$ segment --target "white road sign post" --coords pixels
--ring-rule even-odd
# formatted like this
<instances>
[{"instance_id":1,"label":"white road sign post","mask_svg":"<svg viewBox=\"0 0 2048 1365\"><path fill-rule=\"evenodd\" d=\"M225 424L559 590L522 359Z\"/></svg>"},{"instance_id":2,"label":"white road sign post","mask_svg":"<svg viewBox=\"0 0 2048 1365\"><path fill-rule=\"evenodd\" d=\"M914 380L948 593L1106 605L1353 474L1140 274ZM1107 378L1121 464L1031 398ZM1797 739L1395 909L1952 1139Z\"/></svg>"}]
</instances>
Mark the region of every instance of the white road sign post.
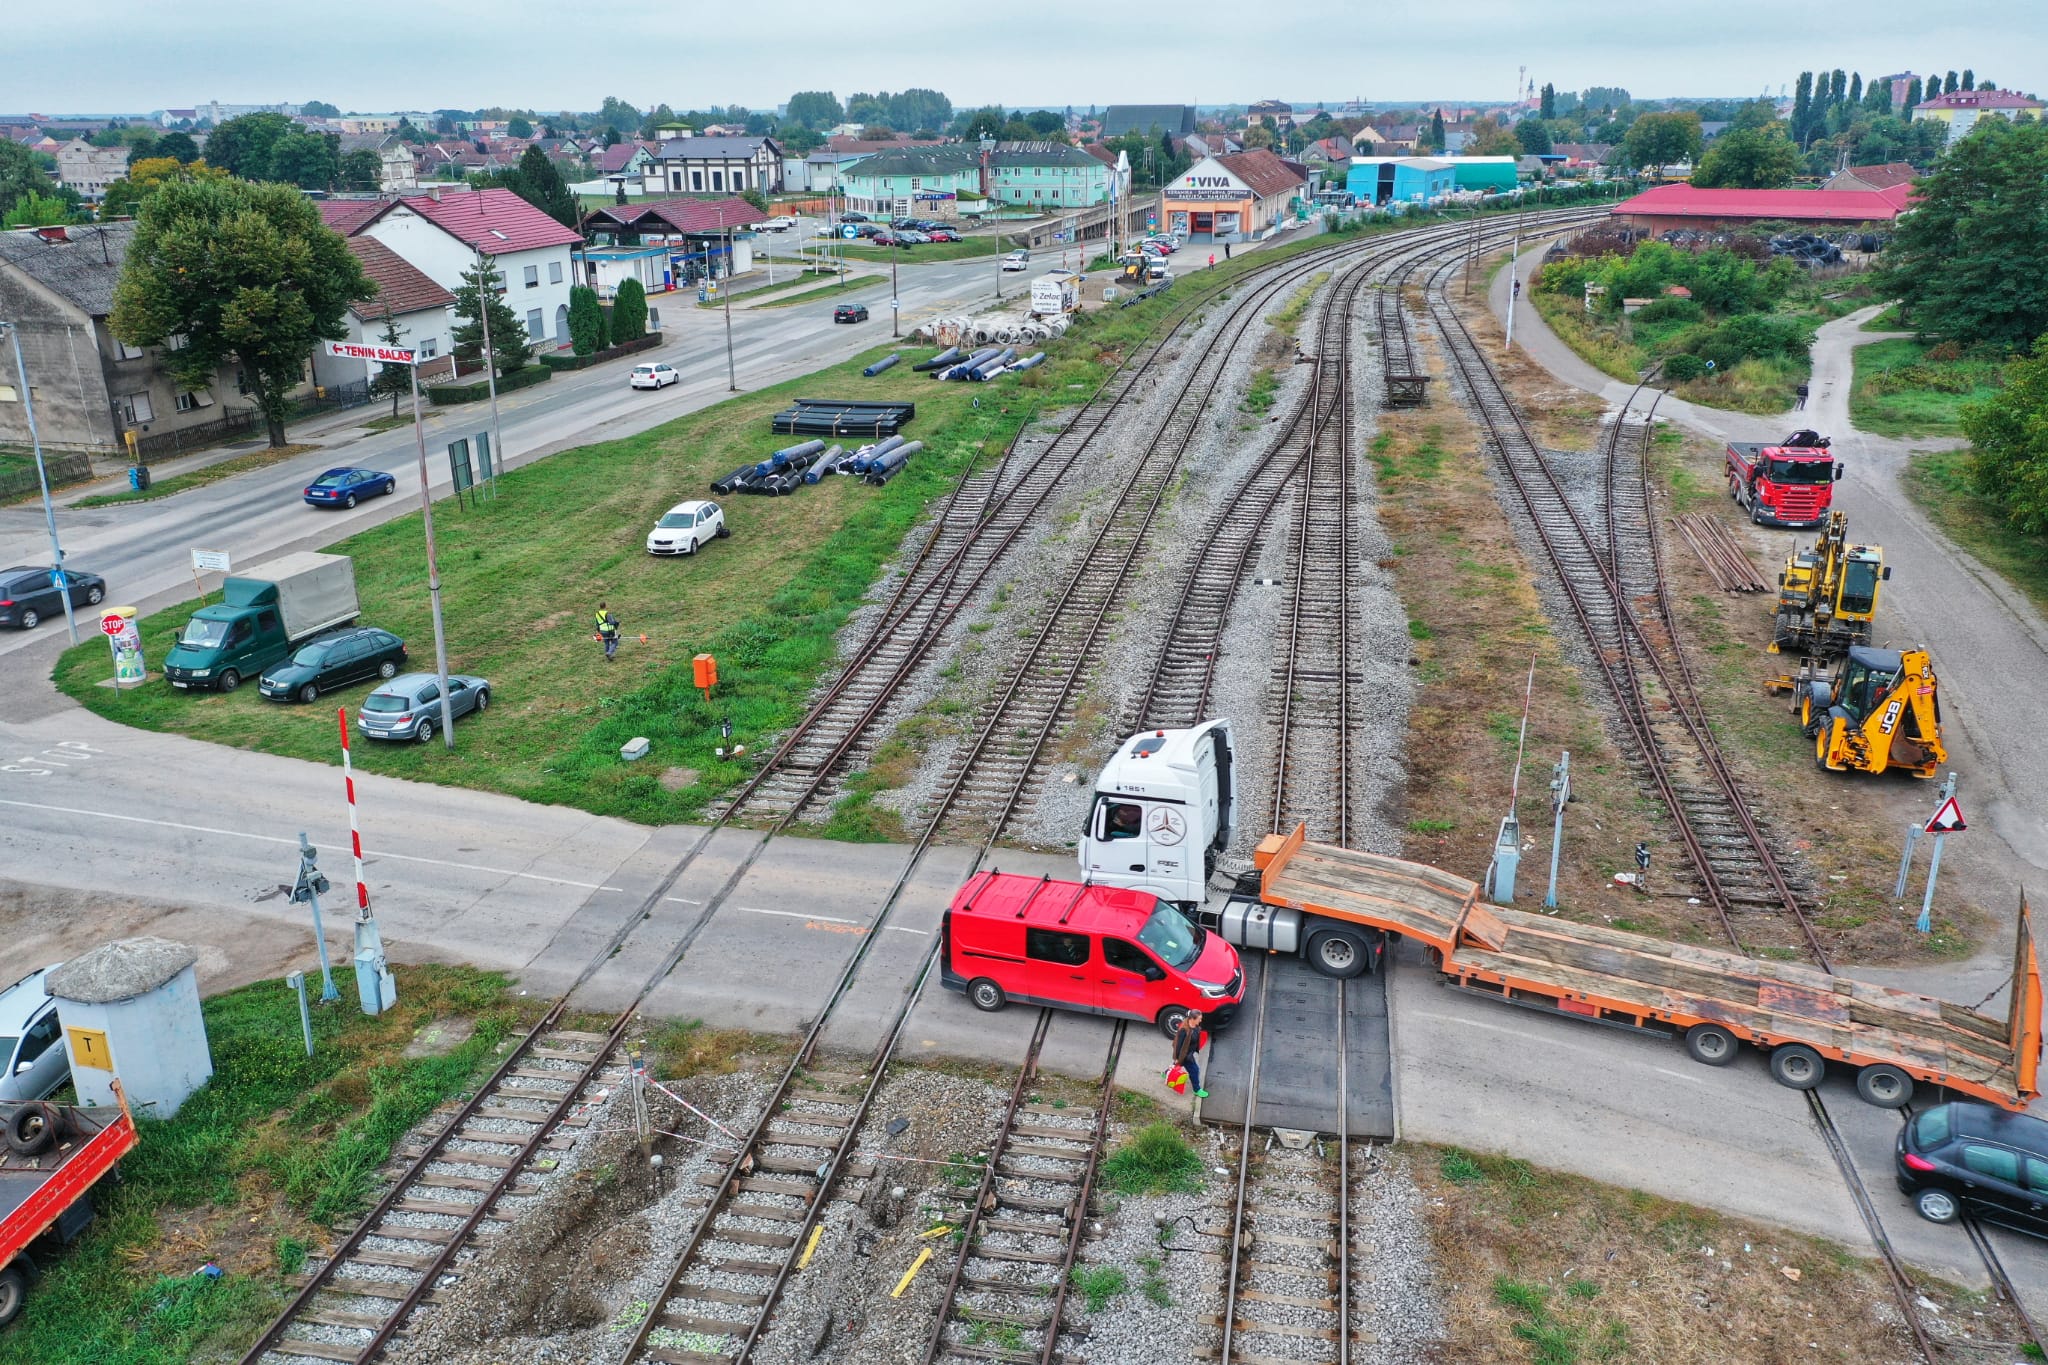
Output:
<instances>
[{"instance_id":1,"label":"white road sign post","mask_svg":"<svg viewBox=\"0 0 2048 1365\"><path fill-rule=\"evenodd\" d=\"M1931 909L1946 834L1962 832L1968 828L1955 796L1956 776L1952 771L1940 793L1942 800L1925 826L1926 833L1934 835L1930 865L1922 906L1916 924L1917 930L1923 934L1931 932Z\"/></svg>"},{"instance_id":2,"label":"white road sign post","mask_svg":"<svg viewBox=\"0 0 2048 1365\"><path fill-rule=\"evenodd\" d=\"M389 364L405 364L410 371L425 545L428 563L430 600L435 637L436 669L439 685L442 735L446 748L452 752L454 745L452 706L449 696L445 635L419 383L417 370L418 352L409 348L335 341L327 341L324 348L330 356ZM483 358L486 365L492 364L488 348Z\"/></svg>"}]
</instances>

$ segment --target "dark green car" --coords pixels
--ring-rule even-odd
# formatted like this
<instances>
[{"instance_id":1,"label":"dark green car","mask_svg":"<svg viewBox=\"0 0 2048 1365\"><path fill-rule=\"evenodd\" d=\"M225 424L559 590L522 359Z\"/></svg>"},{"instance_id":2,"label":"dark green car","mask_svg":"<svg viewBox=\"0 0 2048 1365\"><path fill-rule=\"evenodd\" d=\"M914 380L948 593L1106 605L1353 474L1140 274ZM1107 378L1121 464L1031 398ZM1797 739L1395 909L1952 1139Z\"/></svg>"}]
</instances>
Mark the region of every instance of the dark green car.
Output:
<instances>
[{"instance_id":1,"label":"dark green car","mask_svg":"<svg viewBox=\"0 0 2048 1365\"><path fill-rule=\"evenodd\" d=\"M319 636L303 645L289 658L262 671L258 687L264 697L280 701L314 701L319 693L371 678L389 679L397 675L408 660L402 639L378 628L350 628Z\"/></svg>"}]
</instances>

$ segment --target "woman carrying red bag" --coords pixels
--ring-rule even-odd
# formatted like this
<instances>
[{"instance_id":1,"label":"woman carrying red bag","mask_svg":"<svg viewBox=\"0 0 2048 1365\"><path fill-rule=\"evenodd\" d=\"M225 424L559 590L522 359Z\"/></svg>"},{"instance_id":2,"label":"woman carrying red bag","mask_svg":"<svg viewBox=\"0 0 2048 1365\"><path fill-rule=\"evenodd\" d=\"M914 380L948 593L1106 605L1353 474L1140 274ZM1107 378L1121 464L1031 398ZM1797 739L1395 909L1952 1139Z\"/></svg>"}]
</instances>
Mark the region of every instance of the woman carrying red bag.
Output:
<instances>
[{"instance_id":1,"label":"woman carrying red bag","mask_svg":"<svg viewBox=\"0 0 2048 1365\"><path fill-rule=\"evenodd\" d=\"M1206 1098L1209 1094L1202 1086L1199 1053L1208 1043L1208 1035L1202 1027L1203 1017L1200 1011L1189 1011L1182 1019L1174 1035L1172 1057L1174 1064L1185 1067L1196 1098Z\"/></svg>"}]
</instances>

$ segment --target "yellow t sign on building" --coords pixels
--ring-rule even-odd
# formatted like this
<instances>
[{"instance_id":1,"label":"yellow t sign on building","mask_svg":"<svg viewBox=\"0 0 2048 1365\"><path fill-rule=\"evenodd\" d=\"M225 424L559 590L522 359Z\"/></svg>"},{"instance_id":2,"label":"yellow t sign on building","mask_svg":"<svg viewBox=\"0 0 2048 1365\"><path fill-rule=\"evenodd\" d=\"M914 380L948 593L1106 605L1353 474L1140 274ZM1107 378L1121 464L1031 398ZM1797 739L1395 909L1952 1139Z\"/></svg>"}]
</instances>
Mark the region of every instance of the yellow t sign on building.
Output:
<instances>
[{"instance_id":1,"label":"yellow t sign on building","mask_svg":"<svg viewBox=\"0 0 2048 1365\"><path fill-rule=\"evenodd\" d=\"M89 1068L107 1071L112 1071L111 1055L106 1033L102 1030L68 1027L66 1031L74 1064Z\"/></svg>"}]
</instances>

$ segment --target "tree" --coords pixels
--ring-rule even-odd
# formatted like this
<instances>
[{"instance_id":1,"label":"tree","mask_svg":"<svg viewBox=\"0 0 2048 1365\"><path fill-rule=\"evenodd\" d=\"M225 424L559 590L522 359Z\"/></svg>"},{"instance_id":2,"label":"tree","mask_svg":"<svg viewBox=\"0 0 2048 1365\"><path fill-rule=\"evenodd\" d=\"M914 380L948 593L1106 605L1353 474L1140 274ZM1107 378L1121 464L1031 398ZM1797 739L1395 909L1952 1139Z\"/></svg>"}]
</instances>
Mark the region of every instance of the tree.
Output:
<instances>
[{"instance_id":1,"label":"tree","mask_svg":"<svg viewBox=\"0 0 2048 1365\"><path fill-rule=\"evenodd\" d=\"M292 184L307 190L324 190L332 187L340 175L339 136L331 134L318 134L295 129L276 139L270 150L270 164L266 173L256 177Z\"/></svg>"},{"instance_id":2,"label":"tree","mask_svg":"<svg viewBox=\"0 0 2048 1365\"><path fill-rule=\"evenodd\" d=\"M340 116L340 111L334 104L316 100L303 103L300 107L301 114L309 117L334 118Z\"/></svg>"},{"instance_id":3,"label":"tree","mask_svg":"<svg viewBox=\"0 0 2048 1365\"><path fill-rule=\"evenodd\" d=\"M579 356L587 356L605 347L605 317L599 300L594 290L588 286L579 285L571 287L568 323L573 353Z\"/></svg>"},{"instance_id":4,"label":"tree","mask_svg":"<svg viewBox=\"0 0 2048 1365\"><path fill-rule=\"evenodd\" d=\"M286 135L300 132L285 115L269 112L259 112L224 120L209 136L206 148L207 161L246 181L272 179L272 148Z\"/></svg>"},{"instance_id":5,"label":"tree","mask_svg":"<svg viewBox=\"0 0 2048 1365\"><path fill-rule=\"evenodd\" d=\"M645 115L639 126L639 135L645 139L652 139L658 136L660 128L665 125L680 122L668 104L664 102Z\"/></svg>"},{"instance_id":6,"label":"tree","mask_svg":"<svg viewBox=\"0 0 2048 1365\"><path fill-rule=\"evenodd\" d=\"M1904 103L1903 112L1910 116L1911 112L1919 105L1924 102L1923 83L1920 77L1914 75L1909 82Z\"/></svg>"},{"instance_id":7,"label":"tree","mask_svg":"<svg viewBox=\"0 0 2048 1365\"><path fill-rule=\"evenodd\" d=\"M952 118L953 108L950 99L938 91L924 88L912 88L892 96L884 95L887 107L884 121L893 127L905 129L929 126L942 126Z\"/></svg>"},{"instance_id":8,"label":"tree","mask_svg":"<svg viewBox=\"0 0 2048 1365\"><path fill-rule=\"evenodd\" d=\"M517 183L509 186L523 198L565 226L575 228L579 217L577 201L556 165L539 146L529 145L522 153L516 168Z\"/></svg>"},{"instance_id":9,"label":"tree","mask_svg":"<svg viewBox=\"0 0 2048 1365\"><path fill-rule=\"evenodd\" d=\"M155 152L157 157L170 157L184 164L189 164L199 159L200 152L196 142L187 132L174 131L165 134L157 140Z\"/></svg>"},{"instance_id":10,"label":"tree","mask_svg":"<svg viewBox=\"0 0 2048 1365\"><path fill-rule=\"evenodd\" d=\"M525 324L504 300L505 279L494 262L486 262L463 272L455 293L457 324L452 333L453 353L459 366L474 367L482 365L484 328L479 309L480 293L487 302L491 355L499 375L509 375L525 367L534 352ZM488 290L483 289L486 278L490 281Z\"/></svg>"},{"instance_id":11,"label":"tree","mask_svg":"<svg viewBox=\"0 0 2048 1365\"><path fill-rule=\"evenodd\" d=\"M597 115L599 122L615 130L639 127L643 117L637 108L613 96L606 96Z\"/></svg>"},{"instance_id":12,"label":"tree","mask_svg":"<svg viewBox=\"0 0 2048 1365\"><path fill-rule=\"evenodd\" d=\"M1803 150L1808 140L1814 119L1813 94L1813 78L1811 72L1803 71L1799 74L1795 90L1794 104L1790 119L1790 131L1793 141Z\"/></svg>"},{"instance_id":13,"label":"tree","mask_svg":"<svg viewBox=\"0 0 2048 1365\"><path fill-rule=\"evenodd\" d=\"M1961 74L1960 88L1966 92L1978 88L1973 70L1965 69Z\"/></svg>"},{"instance_id":14,"label":"tree","mask_svg":"<svg viewBox=\"0 0 2048 1365\"><path fill-rule=\"evenodd\" d=\"M515 115L508 120L506 132L509 137L520 139L531 139L534 135L533 125L525 116Z\"/></svg>"},{"instance_id":15,"label":"tree","mask_svg":"<svg viewBox=\"0 0 2048 1365\"><path fill-rule=\"evenodd\" d=\"M376 190L379 186L382 163L378 153L367 148L360 148L341 157L337 180L338 187L349 190Z\"/></svg>"},{"instance_id":16,"label":"tree","mask_svg":"<svg viewBox=\"0 0 2048 1365\"><path fill-rule=\"evenodd\" d=\"M878 123L866 123L861 129L860 135L862 140L871 141L895 141L898 136L896 129L889 125ZM1007 138L1011 136L1006 132L1004 136Z\"/></svg>"},{"instance_id":17,"label":"tree","mask_svg":"<svg viewBox=\"0 0 2048 1365\"><path fill-rule=\"evenodd\" d=\"M1556 93L1552 84L1546 82L1541 88L1538 118L1547 121L1558 117Z\"/></svg>"},{"instance_id":18,"label":"tree","mask_svg":"<svg viewBox=\"0 0 2048 1365\"><path fill-rule=\"evenodd\" d=\"M803 91L792 95L787 104L787 120L806 129L817 130L833 127L844 120L844 109L836 94L830 91Z\"/></svg>"},{"instance_id":19,"label":"tree","mask_svg":"<svg viewBox=\"0 0 2048 1365\"><path fill-rule=\"evenodd\" d=\"M768 198L758 189L751 186L740 191L738 197L759 211L765 214L769 212Z\"/></svg>"},{"instance_id":20,"label":"tree","mask_svg":"<svg viewBox=\"0 0 2048 1365\"><path fill-rule=\"evenodd\" d=\"M1999 505L2015 530L2027 535L2048 534L2048 335L2034 344L2030 358L2014 360L2005 366L2002 387L1984 401L1965 405L1960 423L1974 446L1969 469L1977 490Z\"/></svg>"},{"instance_id":21,"label":"tree","mask_svg":"<svg viewBox=\"0 0 2048 1365\"><path fill-rule=\"evenodd\" d=\"M1246 149L1271 149L1277 140L1270 126L1264 123L1247 128L1241 140Z\"/></svg>"},{"instance_id":22,"label":"tree","mask_svg":"<svg viewBox=\"0 0 2048 1365\"><path fill-rule=\"evenodd\" d=\"M865 92L857 92L847 98L845 109L846 121L863 124L884 122L889 115L886 100Z\"/></svg>"},{"instance_id":23,"label":"tree","mask_svg":"<svg viewBox=\"0 0 2048 1365\"><path fill-rule=\"evenodd\" d=\"M1861 105L1863 97L1863 82L1860 72L1853 73L1847 95L1847 103L1851 105Z\"/></svg>"},{"instance_id":24,"label":"tree","mask_svg":"<svg viewBox=\"0 0 2048 1365\"><path fill-rule=\"evenodd\" d=\"M1800 155L1784 133L1782 125L1774 124L1765 129L1729 129L1703 152L1691 183L1702 188L1779 188L1789 183L1797 169Z\"/></svg>"},{"instance_id":25,"label":"tree","mask_svg":"<svg viewBox=\"0 0 2048 1365\"><path fill-rule=\"evenodd\" d=\"M1444 119L1440 107L1432 112L1429 127L1429 151L1442 152L1445 148L1447 139Z\"/></svg>"},{"instance_id":26,"label":"tree","mask_svg":"<svg viewBox=\"0 0 2048 1365\"><path fill-rule=\"evenodd\" d=\"M1048 110L1038 110L1027 114L1024 120L1038 137L1042 139L1065 141L1065 122L1059 114Z\"/></svg>"},{"instance_id":27,"label":"tree","mask_svg":"<svg viewBox=\"0 0 2048 1365\"><path fill-rule=\"evenodd\" d=\"M115 296L110 326L117 337L133 346L156 346L179 334L186 342L159 360L188 390L212 383L223 363L236 365L266 421L272 446L283 446L289 395L302 381L308 354L317 340L343 338L342 315L351 303L370 298L375 289L340 236L325 226L313 205L290 186L195 178L166 182L144 200Z\"/></svg>"},{"instance_id":28,"label":"tree","mask_svg":"<svg viewBox=\"0 0 2048 1365\"><path fill-rule=\"evenodd\" d=\"M1873 80L1866 90L1864 108L1874 114L1889 115L1892 111L1892 83L1884 80Z\"/></svg>"},{"instance_id":29,"label":"tree","mask_svg":"<svg viewBox=\"0 0 2048 1365\"><path fill-rule=\"evenodd\" d=\"M53 194L73 206L79 201L76 192L57 185L32 152L8 139L0 139L0 215L4 215L23 199L31 195L47 197Z\"/></svg>"},{"instance_id":30,"label":"tree","mask_svg":"<svg viewBox=\"0 0 2048 1365\"><path fill-rule=\"evenodd\" d=\"M804 156L824 145L825 137L821 132L801 125L787 125L778 138L786 153L796 156Z\"/></svg>"},{"instance_id":31,"label":"tree","mask_svg":"<svg viewBox=\"0 0 2048 1365\"><path fill-rule=\"evenodd\" d=\"M369 392L373 397L390 396L392 403L392 417L398 416L401 397L411 393L413 379L412 366L399 364L379 364L376 373L369 379ZM404 344L395 324L395 319L387 307L383 315L384 329L379 338L385 346L399 347Z\"/></svg>"},{"instance_id":32,"label":"tree","mask_svg":"<svg viewBox=\"0 0 2048 1365\"><path fill-rule=\"evenodd\" d=\"M1773 103L1765 98L1742 102L1733 112L1728 132L1768 128L1778 123Z\"/></svg>"},{"instance_id":33,"label":"tree","mask_svg":"<svg viewBox=\"0 0 2048 1365\"><path fill-rule=\"evenodd\" d=\"M966 116L964 121L957 125L960 136L968 143L974 143L985 137L997 137L1008 120L1001 106L988 106L974 111Z\"/></svg>"},{"instance_id":34,"label":"tree","mask_svg":"<svg viewBox=\"0 0 2048 1365\"><path fill-rule=\"evenodd\" d=\"M1548 130L1540 119L1524 119L1515 126L1513 133L1522 153L1528 155L1543 155L1553 152L1553 143Z\"/></svg>"},{"instance_id":35,"label":"tree","mask_svg":"<svg viewBox=\"0 0 2048 1365\"><path fill-rule=\"evenodd\" d=\"M1958 75L1953 69L1946 73L1943 82L1942 94L1954 94L1959 88Z\"/></svg>"},{"instance_id":36,"label":"tree","mask_svg":"<svg viewBox=\"0 0 2048 1365\"><path fill-rule=\"evenodd\" d=\"M76 211L73 205L54 194L45 195L33 192L19 198L0 220L0 227L11 229L59 225L72 222Z\"/></svg>"},{"instance_id":37,"label":"tree","mask_svg":"<svg viewBox=\"0 0 2048 1365\"><path fill-rule=\"evenodd\" d=\"M1690 111L1645 114L1635 120L1624 139L1623 155L1629 165L1639 169L1655 169L1667 165L1697 160L1701 147L1700 119Z\"/></svg>"},{"instance_id":38,"label":"tree","mask_svg":"<svg viewBox=\"0 0 2048 1365\"><path fill-rule=\"evenodd\" d=\"M637 279L629 277L621 282L615 293L610 327L613 345L621 345L638 339L646 333L647 307L643 288Z\"/></svg>"},{"instance_id":39,"label":"tree","mask_svg":"<svg viewBox=\"0 0 2048 1365\"><path fill-rule=\"evenodd\" d=\"M1905 316L1922 336L1968 344L1985 343L2016 352L2048 331L2048 126L1981 118L1971 132L1948 148L1929 175L1918 181L1912 212L1900 217L1873 283L1883 292L1902 301Z\"/></svg>"},{"instance_id":40,"label":"tree","mask_svg":"<svg viewBox=\"0 0 2048 1365\"><path fill-rule=\"evenodd\" d=\"M1477 156L1520 155L1522 150L1520 142L1496 120L1490 117L1483 117L1474 121L1470 129L1470 137L1463 154Z\"/></svg>"}]
</instances>

